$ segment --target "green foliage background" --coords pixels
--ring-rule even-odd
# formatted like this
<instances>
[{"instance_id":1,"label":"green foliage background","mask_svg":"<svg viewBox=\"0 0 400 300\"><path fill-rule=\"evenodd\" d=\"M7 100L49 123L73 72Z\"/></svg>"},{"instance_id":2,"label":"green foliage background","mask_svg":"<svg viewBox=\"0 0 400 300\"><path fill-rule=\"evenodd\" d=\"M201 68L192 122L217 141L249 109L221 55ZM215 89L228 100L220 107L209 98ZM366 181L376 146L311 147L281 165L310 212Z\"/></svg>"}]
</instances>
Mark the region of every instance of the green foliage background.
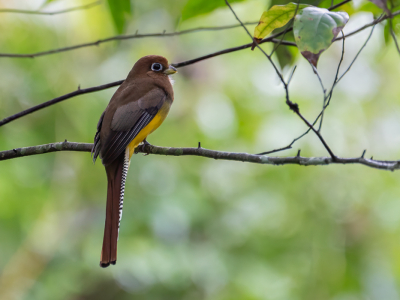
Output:
<instances>
[{"instance_id":1,"label":"green foliage background","mask_svg":"<svg viewBox=\"0 0 400 300\"><path fill-rule=\"evenodd\" d=\"M193 157L133 156L128 177L118 250L119 254L117 265L103 270L98 266L103 233L106 193L106 177L102 163L93 164L88 153L61 152L16 159L0 162L0 299L191 299L285 300L310 299L352 300L357 299L398 299L400 291L400 173L380 171L356 165L317 167L285 166L266 166ZM284 146L307 128L285 105L283 90L271 66L259 51L248 49L207 60L181 69L175 76L175 101L167 121L148 139L151 144L178 147L196 146L199 140L205 148L256 153ZM171 62L178 62L249 42L241 27L227 31L203 32L169 38L135 39L30 59L0 59L0 118L77 89L78 84L83 88L123 79L138 58L150 54L164 55ZM378 159L398 159L400 155L400 112L399 57L392 41L385 45L383 25L378 25L371 41L350 72L335 90L332 104L327 111L322 132L337 155L349 157L361 155L362 150ZM0 14L0 52L29 53L105 38L116 33L107 2L88 10L53 16ZM74 98L0 127L0 150L61 141L92 142L98 120L115 90L111 89ZM180 21L182 10L189 5L184 1L155 1L133 1L125 33L147 33L178 30L203 26L234 24L236 20L224 6L207 14ZM301 56L297 56L298 68L291 84L291 95L307 118L313 119L321 108L322 97L318 81L309 65ZM342 46L336 42L320 57L319 70L327 86L333 80ZM306 157L328 155L316 138L310 134L281 155L295 155L299 148ZM233 4L242 21L257 21L268 3L260 0L252 0ZM347 39L344 66L348 66L368 34L368 30ZM372 12L360 12L351 4L354 11L344 32L351 31L372 20ZM13 7L37 9L43 1L13 1ZM47 8L54 10L83 2L53 1ZM290 70L286 67L283 72L287 78ZM272 45L263 45L270 52Z\"/></svg>"}]
</instances>

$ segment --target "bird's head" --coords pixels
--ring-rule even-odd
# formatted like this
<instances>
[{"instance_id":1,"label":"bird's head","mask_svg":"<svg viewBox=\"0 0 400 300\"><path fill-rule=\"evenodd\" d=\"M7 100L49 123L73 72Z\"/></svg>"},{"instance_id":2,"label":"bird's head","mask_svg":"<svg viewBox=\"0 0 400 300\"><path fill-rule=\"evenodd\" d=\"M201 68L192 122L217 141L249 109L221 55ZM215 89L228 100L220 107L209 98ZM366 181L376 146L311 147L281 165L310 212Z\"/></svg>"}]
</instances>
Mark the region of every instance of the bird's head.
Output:
<instances>
[{"instance_id":1,"label":"bird's head","mask_svg":"<svg viewBox=\"0 0 400 300\"><path fill-rule=\"evenodd\" d=\"M173 66L169 65L168 61L165 57L154 55L149 55L139 59L135 64L131 72L133 76L149 76L153 77L166 76L171 75L176 73L178 71Z\"/></svg>"}]
</instances>

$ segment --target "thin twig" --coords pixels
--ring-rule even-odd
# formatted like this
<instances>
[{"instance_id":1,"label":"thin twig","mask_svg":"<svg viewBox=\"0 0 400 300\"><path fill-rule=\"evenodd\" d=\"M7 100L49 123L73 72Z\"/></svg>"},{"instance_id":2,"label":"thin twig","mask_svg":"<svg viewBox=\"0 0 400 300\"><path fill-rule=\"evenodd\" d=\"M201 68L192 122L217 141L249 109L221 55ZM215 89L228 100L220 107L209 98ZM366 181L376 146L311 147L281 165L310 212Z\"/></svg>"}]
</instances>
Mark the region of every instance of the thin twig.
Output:
<instances>
[{"instance_id":1,"label":"thin twig","mask_svg":"<svg viewBox=\"0 0 400 300\"><path fill-rule=\"evenodd\" d=\"M302 157L299 155L292 157L270 157L262 155L258 155L245 153L238 153L210 150L201 147L187 148L177 148L161 147L148 144L146 145L141 145L137 148L137 152L156 155L175 156L196 156L222 160L226 160L261 164L276 165L294 164L304 166L313 166L335 164L359 164L378 169L394 171L400 169L400 161L382 161L370 159L366 159L362 157L352 158L342 158L338 157L334 160L328 157ZM93 145L89 143L78 143L65 141L65 142L54 143L29 147L8 150L0 152L0 161L21 157L61 151L74 151L90 153Z\"/></svg>"},{"instance_id":2,"label":"thin twig","mask_svg":"<svg viewBox=\"0 0 400 300\"><path fill-rule=\"evenodd\" d=\"M397 50L400 55L400 49L395 33L393 29L393 24L391 18L389 21L390 31L390 33L392 37L395 44Z\"/></svg>"},{"instance_id":3,"label":"thin twig","mask_svg":"<svg viewBox=\"0 0 400 300\"><path fill-rule=\"evenodd\" d=\"M387 19L390 19L398 15L400 15L400 10L397 11L391 14L391 16L383 15L372 22L365 25L349 33L343 37L338 37L333 41L336 41L346 38L364 30L365 29L375 25Z\"/></svg>"},{"instance_id":4,"label":"thin twig","mask_svg":"<svg viewBox=\"0 0 400 300\"><path fill-rule=\"evenodd\" d=\"M372 28L368 37L352 61L349 66L345 71L337 80L336 84L342 79L351 68L355 62L362 51L366 46L372 36L373 32L375 28L376 24L375 23Z\"/></svg>"},{"instance_id":5,"label":"thin twig","mask_svg":"<svg viewBox=\"0 0 400 300\"><path fill-rule=\"evenodd\" d=\"M107 89L113 87L118 86L122 84L124 80L121 80L98 86L85 89L81 89L80 87L75 91L53 99L30 108L8 117L0 121L0 127L12 121L34 112L62 101L80 95L94 92Z\"/></svg>"},{"instance_id":6,"label":"thin twig","mask_svg":"<svg viewBox=\"0 0 400 300\"><path fill-rule=\"evenodd\" d=\"M255 43L256 47L265 55L272 65L276 73L280 79L284 86L285 91L286 95L286 103L292 111L296 113L303 121L317 136L326 149L333 160L337 159L336 158L332 151L322 136L308 121L304 116L300 113L298 104L291 101L289 97L289 93L288 86L284 79L282 75L279 71L269 55L260 47L258 43ZM230 8L231 12L252 40L254 39L243 23L237 15L227 0L225 0L226 5Z\"/></svg>"},{"instance_id":7,"label":"thin twig","mask_svg":"<svg viewBox=\"0 0 400 300\"><path fill-rule=\"evenodd\" d=\"M164 31L160 33L140 34L136 33L127 35L119 35L91 42L65 47L44 51L33 53L24 54L4 53L0 53L0 57L17 58L33 58L47 55L52 54L59 53L91 46L97 46L103 43L114 41L118 41L125 40L146 38L161 37L169 37L187 34L196 32L207 31L216 31L230 29L240 27L240 25L234 24L236 25L231 25L215 27L202 27L184 30L175 32L167 33ZM251 25L258 24L258 22L248 22L245 24ZM288 42L292 45L296 46L294 43ZM270 42L276 42L271 39ZM286 40L284 44L288 45Z\"/></svg>"},{"instance_id":8,"label":"thin twig","mask_svg":"<svg viewBox=\"0 0 400 300\"><path fill-rule=\"evenodd\" d=\"M330 103L331 100L333 95L333 91L338 81L339 71L340 73L340 68L344 58L345 48L345 38L343 38L342 41L342 48L341 57L339 61L334 80L330 91L328 94L328 96L324 96L323 107L321 113L321 117L318 129L320 132L322 127L324 115L325 110L329 104L327 106L326 103ZM342 36L344 36L343 30L341 30Z\"/></svg>"},{"instance_id":9,"label":"thin twig","mask_svg":"<svg viewBox=\"0 0 400 300\"><path fill-rule=\"evenodd\" d=\"M90 42L71 46L44 51L33 53L24 54L4 53L0 53L0 57L17 58L31 58L63 52L91 46L97 46L102 43L119 40L124 40L140 38L155 37L164 37L180 35L200 31L204 31L223 30L238 27L241 25L227 25L229 26L213 27L203 27L185 30L177 32L167 33L166 34L164 30L162 33L144 34L139 34L137 33L129 35L122 35L114 36L104 39L100 39L94 42ZM281 36L283 32L279 33L271 36L261 41L260 43L270 42L277 43L284 45L292 46L296 46L296 44L292 42L286 41L281 41L274 38ZM332 10L337 8L351 1L352 0L346 0L332 7L328 8L328 10ZM252 43L248 46L244 45L230 49L236 49L236 50L225 52L227 53L251 47ZM247 22L246 25L253 25L258 24L258 22ZM290 32L293 28L291 27L286 30L286 33ZM221 54L225 54L221 50Z\"/></svg>"},{"instance_id":10,"label":"thin twig","mask_svg":"<svg viewBox=\"0 0 400 300\"><path fill-rule=\"evenodd\" d=\"M323 84L322 78L321 78L317 69L313 64L310 64L319 81L320 85L322 89L323 96L322 111L321 121L319 127L317 131L320 132L321 130L323 116L325 108L326 94L326 90Z\"/></svg>"},{"instance_id":11,"label":"thin twig","mask_svg":"<svg viewBox=\"0 0 400 300\"><path fill-rule=\"evenodd\" d=\"M0 13L15 13L22 14L43 15L55 15L81 10L88 9L95 6L99 5L102 1L97 1L85 5L79 6L74 7L62 10L50 12L38 11L25 10L15 9L0 9Z\"/></svg>"}]
</instances>

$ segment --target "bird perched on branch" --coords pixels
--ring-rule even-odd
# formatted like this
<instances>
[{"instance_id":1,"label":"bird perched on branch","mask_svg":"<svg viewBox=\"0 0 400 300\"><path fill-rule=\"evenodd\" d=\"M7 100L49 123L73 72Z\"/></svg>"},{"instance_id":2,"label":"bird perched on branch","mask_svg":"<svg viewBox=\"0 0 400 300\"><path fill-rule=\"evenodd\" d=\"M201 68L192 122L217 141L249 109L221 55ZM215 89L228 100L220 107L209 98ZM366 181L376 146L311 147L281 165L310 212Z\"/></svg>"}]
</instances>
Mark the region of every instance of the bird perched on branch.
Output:
<instances>
[{"instance_id":1,"label":"bird perched on branch","mask_svg":"<svg viewBox=\"0 0 400 300\"><path fill-rule=\"evenodd\" d=\"M132 154L138 145L145 140L147 136L159 127L166 117L174 98L172 84L168 76L177 72L173 66L169 65L167 59L161 56L150 55L141 58L135 64L125 80L114 94L99 120L92 150L92 154L94 163L99 154L106 171L108 183L107 192L106 218L100 264L103 268L116 263L117 257L117 242L123 204L125 182Z\"/></svg>"}]
</instances>

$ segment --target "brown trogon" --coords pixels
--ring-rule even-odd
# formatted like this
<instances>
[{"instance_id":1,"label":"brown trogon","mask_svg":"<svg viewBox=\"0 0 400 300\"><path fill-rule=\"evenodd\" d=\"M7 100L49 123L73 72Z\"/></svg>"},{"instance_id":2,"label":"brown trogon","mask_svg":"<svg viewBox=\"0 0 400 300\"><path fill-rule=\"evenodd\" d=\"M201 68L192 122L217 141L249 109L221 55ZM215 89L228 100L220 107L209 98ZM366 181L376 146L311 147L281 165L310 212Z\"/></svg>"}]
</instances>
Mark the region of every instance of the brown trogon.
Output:
<instances>
[{"instance_id":1,"label":"brown trogon","mask_svg":"<svg viewBox=\"0 0 400 300\"><path fill-rule=\"evenodd\" d=\"M99 155L105 167L108 181L107 194L106 216L100 267L106 267L117 262L117 244L120 222L122 213L125 183L131 157L136 147L145 140L147 136L159 127L166 117L174 98L172 86L169 75L176 73L176 69L168 64L167 59L161 56L150 55L141 58L135 64L125 80L116 91L99 120L92 150L93 162Z\"/></svg>"}]
</instances>

